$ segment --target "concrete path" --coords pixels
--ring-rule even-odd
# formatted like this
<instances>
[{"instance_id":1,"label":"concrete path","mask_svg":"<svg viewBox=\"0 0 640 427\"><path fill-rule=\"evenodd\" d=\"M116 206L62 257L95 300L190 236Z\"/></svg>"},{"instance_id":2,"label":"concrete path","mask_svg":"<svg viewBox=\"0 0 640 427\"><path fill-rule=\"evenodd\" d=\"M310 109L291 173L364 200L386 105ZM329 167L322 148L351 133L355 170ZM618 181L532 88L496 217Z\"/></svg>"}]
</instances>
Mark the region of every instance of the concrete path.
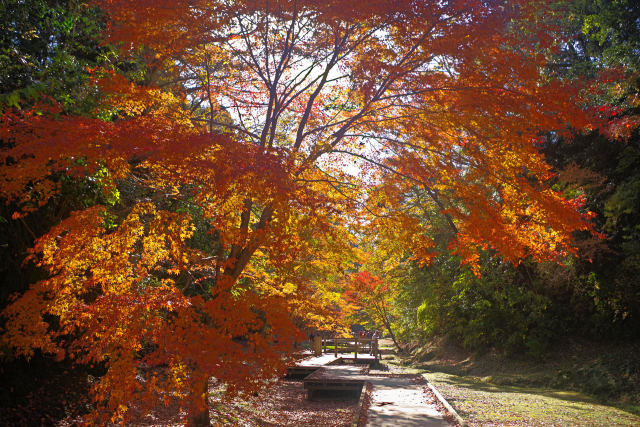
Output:
<instances>
[{"instance_id":1,"label":"concrete path","mask_svg":"<svg viewBox=\"0 0 640 427\"><path fill-rule=\"evenodd\" d=\"M298 366L323 366L323 370L329 369L337 376L371 382L373 386L371 403L368 412L368 419L367 426L374 427L443 427L452 425L444 419L444 414L440 413L434 405L427 402L424 392L426 384L418 384L410 377L390 377L371 375L364 375L359 373L361 367L350 365L326 365L336 360L335 354L324 354L318 357L310 357L298 362ZM338 358L344 355L339 353Z\"/></svg>"},{"instance_id":2,"label":"concrete path","mask_svg":"<svg viewBox=\"0 0 640 427\"><path fill-rule=\"evenodd\" d=\"M403 426L442 427L451 425L437 409L435 405L427 403L424 392L425 384L414 384L410 378L395 377L383 377L369 376L368 380L373 384L372 400L369 409L367 426L374 427L399 427Z\"/></svg>"}]
</instances>

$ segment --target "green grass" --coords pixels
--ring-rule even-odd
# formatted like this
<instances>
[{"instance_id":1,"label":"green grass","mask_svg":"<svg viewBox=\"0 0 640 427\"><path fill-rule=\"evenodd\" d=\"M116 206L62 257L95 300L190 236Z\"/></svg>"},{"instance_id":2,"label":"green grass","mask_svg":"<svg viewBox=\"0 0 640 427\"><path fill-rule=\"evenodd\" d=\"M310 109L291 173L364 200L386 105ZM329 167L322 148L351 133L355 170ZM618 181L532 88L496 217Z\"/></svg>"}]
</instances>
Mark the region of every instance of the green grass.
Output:
<instances>
[{"instance_id":1,"label":"green grass","mask_svg":"<svg viewBox=\"0 0 640 427\"><path fill-rule=\"evenodd\" d=\"M537 425L616 426L631 426L640 425L640 417L624 410L615 407L597 403L593 398L577 392L537 388L496 385L479 380L443 373L431 372L425 374L428 380L436 386L463 418L474 424Z\"/></svg>"},{"instance_id":2,"label":"green grass","mask_svg":"<svg viewBox=\"0 0 640 427\"><path fill-rule=\"evenodd\" d=\"M525 359L511 360L501 357L485 356L476 358L444 353L429 354L426 361L418 361L389 354L384 356L383 363L402 368L409 373L422 373L442 393L461 416L473 425L521 425L630 426L640 425L640 407L637 403L633 381L629 384L623 384L625 376L634 379L633 372L619 359L619 372L612 372L610 364L627 353L615 354L615 350L606 353L608 357L598 359L596 364L595 352L591 348L591 357L573 352L568 358L558 357L546 362ZM590 389L596 387L597 394L591 395L575 389Z\"/></svg>"}]
</instances>

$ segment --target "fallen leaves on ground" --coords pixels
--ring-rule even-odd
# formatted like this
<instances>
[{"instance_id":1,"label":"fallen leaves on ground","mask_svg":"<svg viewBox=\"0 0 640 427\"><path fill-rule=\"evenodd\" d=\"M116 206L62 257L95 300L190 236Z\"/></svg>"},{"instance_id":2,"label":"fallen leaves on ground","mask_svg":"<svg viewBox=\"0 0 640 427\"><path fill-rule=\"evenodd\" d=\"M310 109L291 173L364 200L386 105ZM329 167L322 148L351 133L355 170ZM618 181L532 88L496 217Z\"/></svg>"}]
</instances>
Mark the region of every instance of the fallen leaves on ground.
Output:
<instances>
[{"instance_id":1,"label":"fallen leaves on ground","mask_svg":"<svg viewBox=\"0 0 640 427\"><path fill-rule=\"evenodd\" d=\"M279 380L272 387L249 400L246 408L248 416L252 418L255 424L248 425L271 426L290 426L311 425L334 426L348 426L352 422L358 399L344 400L329 400L311 401L307 400L302 381L286 380Z\"/></svg>"}]
</instances>

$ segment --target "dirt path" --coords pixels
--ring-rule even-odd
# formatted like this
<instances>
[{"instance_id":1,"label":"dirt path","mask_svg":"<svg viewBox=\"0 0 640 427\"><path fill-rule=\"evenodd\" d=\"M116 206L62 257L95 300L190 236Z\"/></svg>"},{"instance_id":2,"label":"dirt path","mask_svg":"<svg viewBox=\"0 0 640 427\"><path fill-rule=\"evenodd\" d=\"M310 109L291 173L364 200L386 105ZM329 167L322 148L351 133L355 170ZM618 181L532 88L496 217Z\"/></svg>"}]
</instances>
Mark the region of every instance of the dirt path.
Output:
<instances>
[{"instance_id":1,"label":"dirt path","mask_svg":"<svg viewBox=\"0 0 640 427\"><path fill-rule=\"evenodd\" d=\"M369 410L367 426L374 427L411 426L438 427L451 425L438 410L434 404L428 403L424 390L426 385L418 383L412 377L389 377L371 376L368 380L373 384L373 388Z\"/></svg>"}]
</instances>

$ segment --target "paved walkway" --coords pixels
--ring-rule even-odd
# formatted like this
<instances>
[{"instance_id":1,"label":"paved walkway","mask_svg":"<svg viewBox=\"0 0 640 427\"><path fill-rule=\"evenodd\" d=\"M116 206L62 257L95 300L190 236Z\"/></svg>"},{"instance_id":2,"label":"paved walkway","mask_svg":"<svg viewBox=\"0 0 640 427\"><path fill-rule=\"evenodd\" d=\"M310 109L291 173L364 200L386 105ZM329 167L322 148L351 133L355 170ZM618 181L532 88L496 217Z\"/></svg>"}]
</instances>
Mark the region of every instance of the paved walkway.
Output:
<instances>
[{"instance_id":1,"label":"paved walkway","mask_svg":"<svg viewBox=\"0 0 640 427\"><path fill-rule=\"evenodd\" d=\"M444 419L444 415L437 410L435 405L427 403L424 392L425 384L414 384L411 378L403 377L383 377L369 376L369 380L373 385L372 398L368 413L368 421L367 426L374 427L418 426L427 427L440 427L452 425Z\"/></svg>"},{"instance_id":2,"label":"paved walkway","mask_svg":"<svg viewBox=\"0 0 640 427\"><path fill-rule=\"evenodd\" d=\"M416 384L411 377L388 377L372 375L363 375L358 373L358 367L334 365L330 367L333 373L355 378L373 383L373 387L371 403L369 408L367 426L374 427L411 427L415 426L430 427L440 427L452 425L444 419L444 414L438 411L435 405L427 402L424 392L425 384ZM314 366L325 365L336 360L335 354L325 354L318 357L311 357L296 363L302 366ZM338 358L344 355L339 354Z\"/></svg>"}]
</instances>

